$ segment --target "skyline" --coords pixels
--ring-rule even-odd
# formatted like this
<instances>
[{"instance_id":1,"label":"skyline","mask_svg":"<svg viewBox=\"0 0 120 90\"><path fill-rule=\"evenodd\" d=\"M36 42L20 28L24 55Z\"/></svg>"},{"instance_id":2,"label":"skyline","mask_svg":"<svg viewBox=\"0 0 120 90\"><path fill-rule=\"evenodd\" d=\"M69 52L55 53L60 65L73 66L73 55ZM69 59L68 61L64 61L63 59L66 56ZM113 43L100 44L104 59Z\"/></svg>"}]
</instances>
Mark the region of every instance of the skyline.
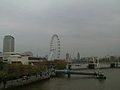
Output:
<instances>
[{"instance_id":1,"label":"skyline","mask_svg":"<svg viewBox=\"0 0 120 90\"><path fill-rule=\"evenodd\" d=\"M77 52L79 52L81 56L95 56L116 55L120 55L120 23L120 7L119 5L120 1L116 0L90 0L92 1L84 0L58 0L60 1L52 0L22 0L18 1L12 0L0 0L0 13L1 11L0 18L0 51L2 51L3 47L3 39L5 35L11 35L15 37L15 51L20 52L28 51L32 51L35 55L38 54L42 56L43 56L49 53L49 51L50 41L53 34L58 34L61 41L61 50L64 55L68 52L72 54L72 56L77 56Z\"/></svg>"}]
</instances>

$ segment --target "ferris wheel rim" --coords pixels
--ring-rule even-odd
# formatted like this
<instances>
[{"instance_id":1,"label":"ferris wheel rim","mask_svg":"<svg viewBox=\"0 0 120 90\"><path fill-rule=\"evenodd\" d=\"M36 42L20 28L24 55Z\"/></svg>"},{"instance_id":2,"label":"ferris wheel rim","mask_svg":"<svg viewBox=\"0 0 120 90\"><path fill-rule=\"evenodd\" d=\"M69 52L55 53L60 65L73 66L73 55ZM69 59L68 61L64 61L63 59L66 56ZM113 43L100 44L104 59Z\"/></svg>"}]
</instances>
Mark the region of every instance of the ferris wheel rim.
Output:
<instances>
[{"instance_id":1,"label":"ferris wheel rim","mask_svg":"<svg viewBox=\"0 0 120 90\"><path fill-rule=\"evenodd\" d=\"M57 53L57 58L60 58L60 40L58 35L56 34L54 34L51 39L50 46L50 53L53 53L54 49L54 39L57 38L57 43L56 41L57 45L57 50L58 48Z\"/></svg>"}]
</instances>

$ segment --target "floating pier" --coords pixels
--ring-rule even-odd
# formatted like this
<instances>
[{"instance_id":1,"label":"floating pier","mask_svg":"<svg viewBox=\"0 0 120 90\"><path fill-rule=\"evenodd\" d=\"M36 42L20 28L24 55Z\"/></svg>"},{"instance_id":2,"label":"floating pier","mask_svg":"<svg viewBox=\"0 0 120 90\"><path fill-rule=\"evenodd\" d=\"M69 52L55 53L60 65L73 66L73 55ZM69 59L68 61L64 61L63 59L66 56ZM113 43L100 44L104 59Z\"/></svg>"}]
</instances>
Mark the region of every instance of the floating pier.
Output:
<instances>
[{"instance_id":1,"label":"floating pier","mask_svg":"<svg viewBox=\"0 0 120 90\"><path fill-rule=\"evenodd\" d=\"M79 75L87 75L94 76L98 79L106 79L106 77L103 73L99 72L83 72L70 70L55 70L55 73L58 74L65 74L69 76L67 77L71 77L72 74Z\"/></svg>"}]
</instances>

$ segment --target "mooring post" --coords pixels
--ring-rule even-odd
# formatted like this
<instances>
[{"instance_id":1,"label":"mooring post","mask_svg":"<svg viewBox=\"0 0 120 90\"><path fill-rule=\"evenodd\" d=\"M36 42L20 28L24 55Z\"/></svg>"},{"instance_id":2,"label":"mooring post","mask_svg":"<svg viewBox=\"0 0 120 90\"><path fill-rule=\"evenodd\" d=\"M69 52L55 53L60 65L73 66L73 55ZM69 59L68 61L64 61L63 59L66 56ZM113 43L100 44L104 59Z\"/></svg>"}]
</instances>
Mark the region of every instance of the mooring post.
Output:
<instances>
[{"instance_id":1,"label":"mooring post","mask_svg":"<svg viewBox=\"0 0 120 90\"><path fill-rule=\"evenodd\" d=\"M71 75L68 71L68 78L72 77L71 76Z\"/></svg>"},{"instance_id":2,"label":"mooring post","mask_svg":"<svg viewBox=\"0 0 120 90\"><path fill-rule=\"evenodd\" d=\"M68 73L68 78L72 77L71 76L70 69L71 71L71 65L69 63L68 68L68 70L67 75Z\"/></svg>"},{"instance_id":3,"label":"mooring post","mask_svg":"<svg viewBox=\"0 0 120 90\"><path fill-rule=\"evenodd\" d=\"M3 84L5 90L6 87L6 80L3 80Z\"/></svg>"}]
</instances>

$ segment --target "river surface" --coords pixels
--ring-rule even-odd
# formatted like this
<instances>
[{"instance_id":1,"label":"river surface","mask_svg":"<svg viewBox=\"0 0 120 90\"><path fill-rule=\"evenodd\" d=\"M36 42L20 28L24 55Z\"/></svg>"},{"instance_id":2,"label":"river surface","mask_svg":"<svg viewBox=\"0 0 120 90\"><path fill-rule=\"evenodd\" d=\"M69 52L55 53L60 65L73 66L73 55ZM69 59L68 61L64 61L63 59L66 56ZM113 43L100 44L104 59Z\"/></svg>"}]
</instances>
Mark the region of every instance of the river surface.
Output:
<instances>
[{"instance_id":1,"label":"river surface","mask_svg":"<svg viewBox=\"0 0 120 90\"><path fill-rule=\"evenodd\" d=\"M120 69L106 69L102 70L99 71L105 72L103 73L106 75L107 79L105 80L100 80L93 78L95 77L88 76L72 75L71 78L64 77L58 78L52 78L48 80L42 81L28 85L16 88L17 89L11 89L14 90L120 90ZM88 72L94 72L91 70L83 70L81 71Z\"/></svg>"}]
</instances>

